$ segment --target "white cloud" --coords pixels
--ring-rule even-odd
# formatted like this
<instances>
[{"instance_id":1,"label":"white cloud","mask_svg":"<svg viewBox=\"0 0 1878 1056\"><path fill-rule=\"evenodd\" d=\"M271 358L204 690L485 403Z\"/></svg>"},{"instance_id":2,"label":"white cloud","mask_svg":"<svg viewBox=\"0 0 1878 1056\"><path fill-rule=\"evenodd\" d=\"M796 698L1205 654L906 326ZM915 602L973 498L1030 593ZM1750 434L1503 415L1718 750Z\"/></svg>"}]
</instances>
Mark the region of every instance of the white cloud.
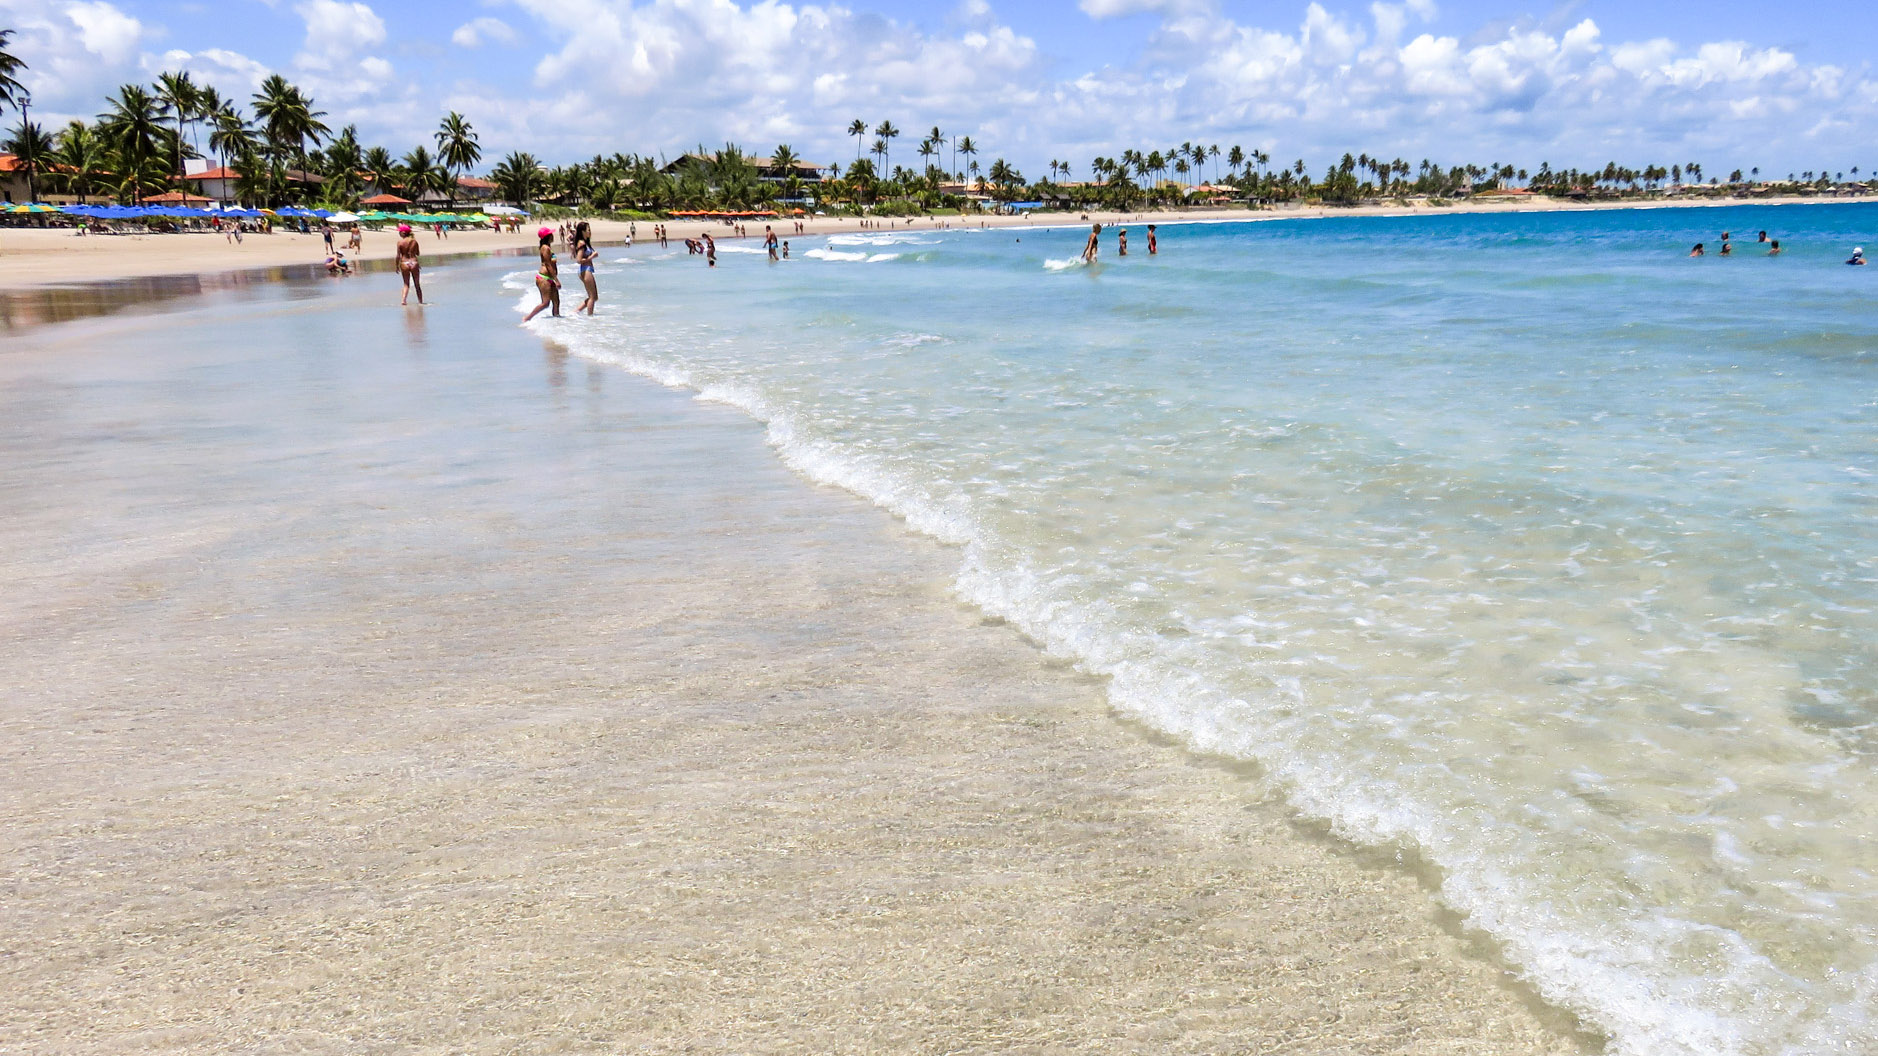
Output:
<instances>
[{"instance_id":1,"label":"white cloud","mask_svg":"<svg viewBox=\"0 0 1878 1056\"><path fill-rule=\"evenodd\" d=\"M451 36L452 42L462 47L471 48L479 47L486 42L513 44L517 38L513 29L502 20L491 17L480 17L458 27Z\"/></svg>"},{"instance_id":2,"label":"white cloud","mask_svg":"<svg viewBox=\"0 0 1878 1056\"><path fill-rule=\"evenodd\" d=\"M187 71L201 84L213 85L225 95L234 95L238 100L254 90L271 71L266 65L238 52L212 48L197 52L174 49L155 55L146 54L141 62L145 78L153 78L159 73L169 71Z\"/></svg>"},{"instance_id":3,"label":"white cloud","mask_svg":"<svg viewBox=\"0 0 1878 1056\"><path fill-rule=\"evenodd\" d=\"M382 19L365 3L340 0L306 0L293 8L304 19L306 32L303 51L299 60L302 64L327 66L349 62L359 52L386 42L386 28Z\"/></svg>"},{"instance_id":4,"label":"white cloud","mask_svg":"<svg viewBox=\"0 0 1878 1056\"><path fill-rule=\"evenodd\" d=\"M0 0L0 24L16 31L8 49L29 65L18 78L34 96L33 121L51 126L79 117L89 119L101 109L105 97L126 81L142 80L136 61L148 32L140 21L108 2L61 2L57 0Z\"/></svg>"}]
</instances>

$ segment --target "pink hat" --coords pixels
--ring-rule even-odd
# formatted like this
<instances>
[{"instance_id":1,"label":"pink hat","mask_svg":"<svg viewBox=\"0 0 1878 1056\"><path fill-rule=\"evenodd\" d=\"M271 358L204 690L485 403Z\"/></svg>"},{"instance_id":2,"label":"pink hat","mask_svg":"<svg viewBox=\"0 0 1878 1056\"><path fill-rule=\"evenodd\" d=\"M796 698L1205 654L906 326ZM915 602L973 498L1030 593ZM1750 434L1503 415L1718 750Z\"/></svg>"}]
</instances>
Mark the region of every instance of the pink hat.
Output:
<instances>
[{"instance_id":1,"label":"pink hat","mask_svg":"<svg viewBox=\"0 0 1878 1056\"><path fill-rule=\"evenodd\" d=\"M554 229L544 226L537 231L538 237L544 237L554 235Z\"/></svg>"},{"instance_id":2,"label":"pink hat","mask_svg":"<svg viewBox=\"0 0 1878 1056\"><path fill-rule=\"evenodd\" d=\"M402 234L407 234L411 232L411 228L408 224L400 223L397 228L398 232Z\"/></svg>"}]
</instances>

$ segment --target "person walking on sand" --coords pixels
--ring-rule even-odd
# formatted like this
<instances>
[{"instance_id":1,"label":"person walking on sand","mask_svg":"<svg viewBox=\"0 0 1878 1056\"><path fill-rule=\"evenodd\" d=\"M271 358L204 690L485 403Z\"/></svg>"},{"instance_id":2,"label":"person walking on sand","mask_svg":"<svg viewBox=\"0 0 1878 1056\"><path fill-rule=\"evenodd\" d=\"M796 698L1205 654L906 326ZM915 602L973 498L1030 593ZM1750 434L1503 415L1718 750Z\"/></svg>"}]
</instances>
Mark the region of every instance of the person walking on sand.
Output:
<instances>
[{"instance_id":1,"label":"person walking on sand","mask_svg":"<svg viewBox=\"0 0 1878 1056\"><path fill-rule=\"evenodd\" d=\"M597 253L592 243L589 224L583 220L576 225L574 237L574 254L579 276L587 294L586 299L577 307L575 315L584 311L591 316L595 313L598 298L595 268Z\"/></svg>"},{"instance_id":2,"label":"person walking on sand","mask_svg":"<svg viewBox=\"0 0 1878 1056\"><path fill-rule=\"evenodd\" d=\"M538 268L535 281L542 298L541 303L525 315L524 323L531 320L544 309L552 307L552 316L560 317L560 284L558 278L558 265L552 248L555 236L554 229L544 226L538 230Z\"/></svg>"},{"instance_id":3,"label":"person walking on sand","mask_svg":"<svg viewBox=\"0 0 1878 1056\"><path fill-rule=\"evenodd\" d=\"M1100 223L1095 223L1087 240L1080 259L1091 265L1097 262L1099 251L1099 236L1102 228Z\"/></svg>"},{"instance_id":4,"label":"person walking on sand","mask_svg":"<svg viewBox=\"0 0 1878 1056\"><path fill-rule=\"evenodd\" d=\"M401 224L398 229L400 238L396 248L397 265L403 282L404 294L401 305L408 304L410 294L415 287L420 307L425 303L421 285L420 245L409 224Z\"/></svg>"},{"instance_id":5,"label":"person walking on sand","mask_svg":"<svg viewBox=\"0 0 1878 1056\"><path fill-rule=\"evenodd\" d=\"M334 250L334 230L329 223L323 223L322 228L322 235L326 250L330 255Z\"/></svg>"}]
</instances>

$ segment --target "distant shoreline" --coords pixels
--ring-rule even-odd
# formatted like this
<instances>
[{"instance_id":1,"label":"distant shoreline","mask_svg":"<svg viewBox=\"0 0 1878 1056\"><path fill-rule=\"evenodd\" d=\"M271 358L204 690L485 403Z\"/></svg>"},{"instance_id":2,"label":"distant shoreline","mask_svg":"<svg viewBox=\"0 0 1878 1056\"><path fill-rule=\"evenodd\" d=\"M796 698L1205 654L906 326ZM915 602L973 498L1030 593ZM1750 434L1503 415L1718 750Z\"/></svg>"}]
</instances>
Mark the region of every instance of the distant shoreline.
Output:
<instances>
[{"instance_id":1,"label":"distant shoreline","mask_svg":"<svg viewBox=\"0 0 1878 1056\"><path fill-rule=\"evenodd\" d=\"M195 276L206 278L262 269L318 265L325 251L319 233L250 235L238 246L213 233L77 236L69 229L0 228L0 290L43 289L121 280ZM875 220L881 230L1047 229L1091 223L1176 225L1360 217L1377 218L1781 206L1878 204L1878 197L1836 199L1792 196L1755 200L1569 202L1550 198L1468 201L1444 207L1383 205L1264 209L1204 209L1118 213L1111 211L1033 213L1015 216L927 217ZM452 232L448 239L421 237L425 261L532 249L540 224L558 227L559 221L530 222L517 233L470 230ZM864 231L856 217L805 217L803 234L796 234L792 218L771 221L782 240ZM674 243L706 233L725 239L724 223L693 219L665 223ZM388 232L367 233L364 250L347 256L360 263L391 259L395 238ZM624 243L634 225L624 221L593 220L597 243ZM651 238L653 222L636 223L639 245ZM763 223L746 224L750 241L760 239Z\"/></svg>"}]
</instances>

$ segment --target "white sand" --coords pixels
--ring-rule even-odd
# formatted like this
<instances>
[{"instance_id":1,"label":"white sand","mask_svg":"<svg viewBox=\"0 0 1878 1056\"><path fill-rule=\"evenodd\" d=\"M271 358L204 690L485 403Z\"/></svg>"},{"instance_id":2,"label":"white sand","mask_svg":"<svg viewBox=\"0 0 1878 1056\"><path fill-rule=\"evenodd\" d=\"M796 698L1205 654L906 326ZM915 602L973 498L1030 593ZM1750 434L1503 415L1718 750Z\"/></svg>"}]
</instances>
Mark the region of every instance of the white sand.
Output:
<instances>
[{"instance_id":1,"label":"white sand","mask_svg":"<svg viewBox=\"0 0 1878 1056\"><path fill-rule=\"evenodd\" d=\"M0 541L0 1053L279 1053L1575 1053L1581 1045L1440 926L1416 880L1297 830L1230 768L1198 759L1110 718L1098 687L947 597L950 555L843 493L809 487L783 470L743 417L553 353L470 312L397 312L381 276L328 286L320 301L230 302L162 317L121 316L27 334L0 356L0 456L8 466Z\"/></svg>"}]
</instances>

